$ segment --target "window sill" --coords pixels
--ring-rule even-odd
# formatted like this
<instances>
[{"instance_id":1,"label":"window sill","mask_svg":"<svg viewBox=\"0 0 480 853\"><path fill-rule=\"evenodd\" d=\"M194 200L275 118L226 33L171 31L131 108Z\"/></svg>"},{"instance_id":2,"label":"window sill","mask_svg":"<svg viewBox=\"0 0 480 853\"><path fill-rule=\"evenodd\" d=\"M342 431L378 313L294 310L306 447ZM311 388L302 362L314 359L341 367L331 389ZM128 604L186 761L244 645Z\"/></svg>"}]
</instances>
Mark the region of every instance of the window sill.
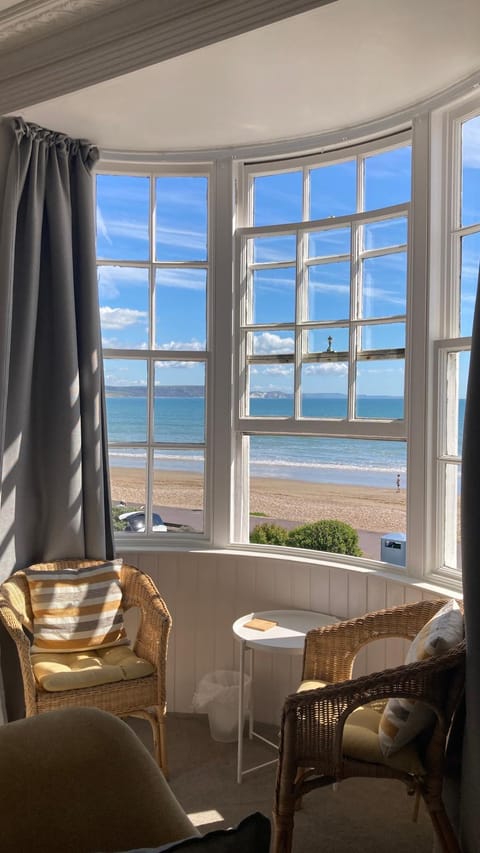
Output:
<instances>
[{"instance_id":1,"label":"window sill","mask_svg":"<svg viewBox=\"0 0 480 853\"><path fill-rule=\"evenodd\" d=\"M393 567L389 568L383 563L365 560L358 558L353 563L335 555L318 556L311 551L300 555L297 549L282 549L281 553L272 549L241 545L231 545L225 548L213 547L207 542L203 548L202 543L194 543L184 541L170 542L167 548L165 541L156 536L142 539L134 541L117 540L117 550L121 553L179 552L202 555L241 557L267 560L277 562L297 563L306 566L333 569L344 572L367 575L413 588L438 596L443 596L462 600L463 596L460 580L432 577L428 579L408 575L406 569Z\"/></svg>"}]
</instances>

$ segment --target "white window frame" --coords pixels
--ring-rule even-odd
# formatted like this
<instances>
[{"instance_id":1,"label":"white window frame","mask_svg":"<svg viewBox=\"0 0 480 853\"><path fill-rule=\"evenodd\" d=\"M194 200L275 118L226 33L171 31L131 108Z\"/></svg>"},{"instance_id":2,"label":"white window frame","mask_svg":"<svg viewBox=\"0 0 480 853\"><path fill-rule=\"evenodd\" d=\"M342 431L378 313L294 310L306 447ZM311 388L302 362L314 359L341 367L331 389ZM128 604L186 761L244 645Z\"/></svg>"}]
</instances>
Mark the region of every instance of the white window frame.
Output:
<instances>
[{"instance_id":1,"label":"white window frame","mask_svg":"<svg viewBox=\"0 0 480 853\"><path fill-rule=\"evenodd\" d=\"M480 225L461 227L461 127L463 122L480 115L480 98L477 92L473 97L469 94L452 105L432 113L432 140L431 211L432 234L430 243L431 273L430 277L431 315L434 409L433 427L434 431L430 486L432 498L430 504L434 517L431 526L431 546L430 577L432 581L457 587L461 587L461 566L460 559L456 567L451 566L448 557L456 549L457 507L451 504L451 515L447 514L446 465L461 467L461 455L445 452L445 438L453 407L447 405L448 370L448 357L450 353L470 352L472 336L460 336L460 302L461 240L463 236L480 232Z\"/></svg>"},{"instance_id":2,"label":"white window frame","mask_svg":"<svg viewBox=\"0 0 480 853\"><path fill-rule=\"evenodd\" d=\"M145 450L146 460L146 492L145 510L147 529L145 534L115 532L115 539L122 548L131 545L137 550L162 543L168 534L168 544L212 541L212 529L210 451L212 444L209 437L213 434L212 389L214 385L213 377L212 340L214 334L213 313L213 288L212 277L214 242L215 205L213 199L215 191L215 171L212 163L182 164L160 162L156 163L134 164L103 161L95 174L141 177L149 178L149 221L148 225L149 257L143 261L115 260L97 258L98 267L134 267L148 270L149 308L148 348L142 349L103 348L103 356L105 363L110 359L135 359L147 362L147 434L145 442L132 442L131 447ZM168 450L178 449L178 443L159 442L154 440L154 400L155 364L159 361L192 361L205 364L205 434L203 443L181 444L186 449L202 450L204 455L203 494L203 532L159 533L150 530L153 507L154 462L155 451L159 446ZM207 261L153 261L153 247L155 239L155 179L163 177L186 177L195 176L206 177L208 182L207 201ZM204 351L175 351L152 347L155 318L155 282L157 269L182 268L206 269L206 346ZM129 442L109 442L109 449L116 446L129 447Z\"/></svg>"},{"instance_id":3,"label":"white window frame","mask_svg":"<svg viewBox=\"0 0 480 853\"><path fill-rule=\"evenodd\" d=\"M249 533L248 509L249 505L249 475L245 439L247 435L276 434L297 434L325 437L340 437L400 440L408 442L409 360L409 332L411 297L412 240L411 207L412 201L376 211L359 211L352 215L320 220L308 220L309 199L306 191L308 170L324 163L340 163L356 157L360 160L357 172L357 208L362 206L362 178L365 157L407 145L412 144L412 169L413 165L413 135L411 129L395 134L386 134L382 139L346 146L342 150L279 161L265 161L261 164L245 162L239 172L239 201L238 221L241 225L236 232L235 326L234 391L234 447L235 481L242 485L235 491L239 497L235 505L234 520L234 541L244 547L248 547ZM407 263L407 310L401 319L406 321L404 399L404 416L402 420L389 421L356 419L353 412L354 389L351 376L349 384L349 407L347 419L335 421L319 419L267 418L252 417L246 413L245 396L246 392L245 369L248 360L245 342L247 333L254 325L249 323L245 306L247 268L246 241L248 237L296 232L300 235L319 226L339 226L352 223L352 242L355 238L356 225L395 214L406 216L408 224ZM253 187L254 177L303 169L303 222L276 226L254 226L249 224L253 218ZM299 415L298 385L295 381L295 413ZM388 566L394 573L398 571L404 576L409 571ZM365 322L360 319L349 321L355 328ZM352 342L350 343L349 364L352 363ZM336 562L336 556L328 554L328 559ZM356 297L352 287L351 298ZM276 324L268 324L269 328L274 328ZM301 329L309 325L301 323Z\"/></svg>"}]
</instances>

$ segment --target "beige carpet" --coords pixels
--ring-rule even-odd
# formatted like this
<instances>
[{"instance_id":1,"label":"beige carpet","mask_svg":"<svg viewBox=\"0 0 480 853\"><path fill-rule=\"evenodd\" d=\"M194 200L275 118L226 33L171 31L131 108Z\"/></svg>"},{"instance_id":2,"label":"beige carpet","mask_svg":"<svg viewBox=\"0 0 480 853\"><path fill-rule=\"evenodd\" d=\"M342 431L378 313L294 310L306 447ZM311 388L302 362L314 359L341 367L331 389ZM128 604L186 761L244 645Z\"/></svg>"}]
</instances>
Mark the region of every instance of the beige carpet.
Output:
<instances>
[{"instance_id":1,"label":"beige carpet","mask_svg":"<svg viewBox=\"0 0 480 853\"><path fill-rule=\"evenodd\" d=\"M401 783L381 780L346 780L335 791L330 787L312 792L304 798L303 808L295 816L294 853L351 853L355 851L398 853L432 853L433 835L429 819L421 803L418 823L412 822L413 798L409 797ZM270 817L274 791L276 764L245 776L241 785L236 784L236 743L218 743L211 738L206 715L185 715L169 714L167 720L167 739L171 786L182 805L189 814L196 815L194 820L202 833L235 825L250 812L259 811ZM245 739L245 767L270 760L275 752L257 740ZM151 743L148 723L132 719L131 725L150 749ZM272 731L264 728L264 734L271 735Z\"/></svg>"}]
</instances>

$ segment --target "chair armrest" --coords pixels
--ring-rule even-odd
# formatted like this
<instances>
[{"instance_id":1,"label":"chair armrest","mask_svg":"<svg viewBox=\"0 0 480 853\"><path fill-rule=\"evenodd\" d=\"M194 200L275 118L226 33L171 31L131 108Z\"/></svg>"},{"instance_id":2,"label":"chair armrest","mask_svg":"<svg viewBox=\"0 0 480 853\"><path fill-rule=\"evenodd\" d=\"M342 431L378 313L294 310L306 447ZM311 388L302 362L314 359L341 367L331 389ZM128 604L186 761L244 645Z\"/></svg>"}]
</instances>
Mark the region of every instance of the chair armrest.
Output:
<instances>
[{"instance_id":1,"label":"chair armrest","mask_svg":"<svg viewBox=\"0 0 480 853\"><path fill-rule=\"evenodd\" d=\"M412 640L423 626L445 604L444 599L436 601L422 601L377 611L352 619L330 625L323 628L315 628L309 631L306 636L303 664L303 680L309 679L336 682L351 679L355 658L362 647L376 640L396 637Z\"/></svg>"},{"instance_id":2,"label":"chair armrest","mask_svg":"<svg viewBox=\"0 0 480 853\"><path fill-rule=\"evenodd\" d=\"M453 668L458 670L459 684L463 683L463 673L465 657L465 643L461 643L453 649L440 656L390 669L309 691L304 691L288 696L284 705L281 732L280 753L295 754L295 763L314 767L316 759L321 766L321 772L332 777L338 776L342 758L342 746L343 728L348 717L357 707L383 699L399 697L422 702L430 706L446 732L449 719L453 709L444 707Z\"/></svg>"},{"instance_id":3,"label":"chair armrest","mask_svg":"<svg viewBox=\"0 0 480 853\"><path fill-rule=\"evenodd\" d=\"M125 610L131 607L138 607L141 614L140 624L135 643L135 652L141 657L149 661L158 668L159 664L166 659L168 638L172 622L171 616L165 603L149 576L134 567L124 564L122 568L121 583L123 592L122 599L122 605Z\"/></svg>"},{"instance_id":4,"label":"chair armrest","mask_svg":"<svg viewBox=\"0 0 480 853\"><path fill-rule=\"evenodd\" d=\"M36 704L36 684L32 666L30 650L31 646L30 641L25 632L24 627L17 614L6 597L0 593L0 620L15 644L17 652L22 675L26 711L27 715L35 712Z\"/></svg>"}]
</instances>

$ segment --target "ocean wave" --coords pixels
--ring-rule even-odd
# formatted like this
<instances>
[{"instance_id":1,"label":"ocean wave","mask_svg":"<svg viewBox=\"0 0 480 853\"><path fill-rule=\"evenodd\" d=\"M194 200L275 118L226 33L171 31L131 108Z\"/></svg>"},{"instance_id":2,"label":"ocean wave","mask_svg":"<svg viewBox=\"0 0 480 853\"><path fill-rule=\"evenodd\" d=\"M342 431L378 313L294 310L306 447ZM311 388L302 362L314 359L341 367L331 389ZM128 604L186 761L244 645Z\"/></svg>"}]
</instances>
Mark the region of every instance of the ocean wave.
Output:
<instances>
[{"instance_id":1,"label":"ocean wave","mask_svg":"<svg viewBox=\"0 0 480 853\"><path fill-rule=\"evenodd\" d=\"M335 471L342 472L354 471L375 474L407 474L405 465L392 460L388 463L381 465L371 463L323 461L316 462L311 460L305 461L294 459L258 459L252 456L250 460L252 468L275 468ZM204 455L192 454L187 455L180 453L164 453L156 451L155 458L156 462L204 463ZM116 450L110 449L110 458L137 460L143 463L146 459L145 451L125 450Z\"/></svg>"},{"instance_id":2,"label":"ocean wave","mask_svg":"<svg viewBox=\"0 0 480 853\"><path fill-rule=\"evenodd\" d=\"M273 460L263 460L252 458L250 463L255 466L271 467L299 468L325 470L352 471L362 471L372 473L406 473L406 468L404 464L399 464L393 461L388 465L379 465L351 463L327 462L321 462L290 460L277 459Z\"/></svg>"}]
</instances>

